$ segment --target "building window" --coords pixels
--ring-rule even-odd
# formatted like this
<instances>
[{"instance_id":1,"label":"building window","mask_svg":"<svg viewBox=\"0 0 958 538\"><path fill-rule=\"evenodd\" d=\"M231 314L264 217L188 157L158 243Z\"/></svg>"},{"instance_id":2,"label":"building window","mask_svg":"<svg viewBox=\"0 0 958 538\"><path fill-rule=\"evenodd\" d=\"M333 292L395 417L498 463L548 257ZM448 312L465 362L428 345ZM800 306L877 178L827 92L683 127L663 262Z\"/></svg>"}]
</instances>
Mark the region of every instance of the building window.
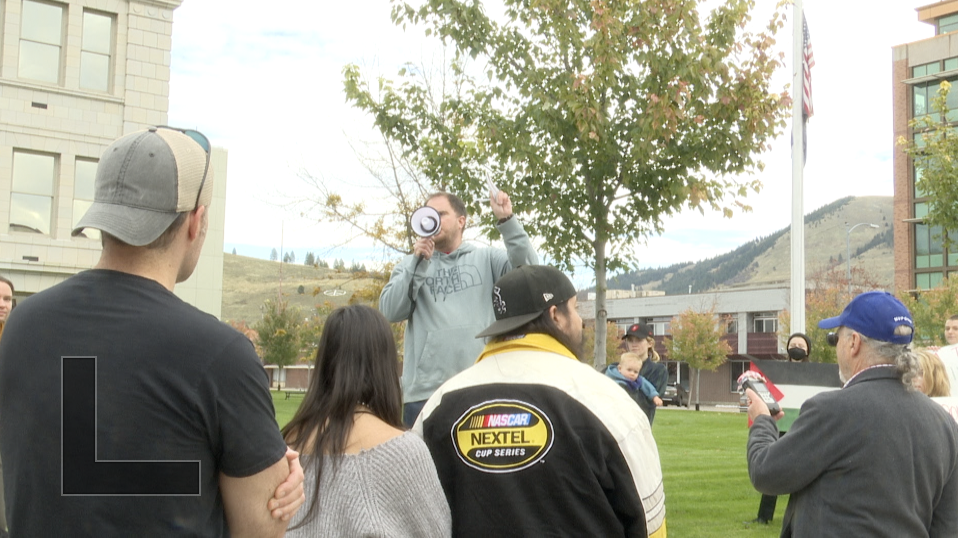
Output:
<instances>
[{"instance_id":1,"label":"building window","mask_svg":"<svg viewBox=\"0 0 958 538\"><path fill-rule=\"evenodd\" d=\"M939 73L941 70L941 66L940 62L935 62L918 65L912 67L912 76L916 78Z\"/></svg>"},{"instance_id":2,"label":"building window","mask_svg":"<svg viewBox=\"0 0 958 538\"><path fill-rule=\"evenodd\" d=\"M930 273L917 273L915 276L917 289L931 289L939 286L943 278L943 272L932 272Z\"/></svg>"},{"instance_id":3,"label":"building window","mask_svg":"<svg viewBox=\"0 0 958 538\"><path fill-rule=\"evenodd\" d=\"M940 226L933 227L922 223L915 223L915 269L922 269L936 267L941 267L944 263L944 251L942 237L942 230ZM928 211L927 203L919 202L914 205L915 217L919 219L925 217Z\"/></svg>"},{"instance_id":4,"label":"building window","mask_svg":"<svg viewBox=\"0 0 958 538\"><path fill-rule=\"evenodd\" d=\"M652 328L653 335L666 335L671 334L671 317L657 317L653 318L648 318L644 321Z\"/></svg>"},{"instance_id":5,"label":"building window","mask_svg":"<svg viewBox=\"0 0 958 538\"><path fill-rule=\"evenodd\" d=\"M924 198L926 195L919 189L918 184L921 178L922 173L922 169L917 166L913 166L914 178L915 187L914 188L914 198Z\"/></svg>"},{"instance_id":6,"label":"building window","mask_svg":"<svg viewBox=\"0 0 958 538\"><path fill-rule=\"evenodd\" d=\"M940 87L941 81L930 81L928 82L916 84L912 86L912 113L914 118L919 119L923 116L930 114L936 114L935 121L941 121L942 119L932 108L932 101L936 95ZM958 92L949 92L946 101L948 111L944 119L949 122L958 121ZM958 79L952 77L946 80L954 85ZM939 65L937 63L928 65ZM935 69L936 74L939 69Z\"/></svg>"},{"instance_id":7,"label":"building window","mask_svg":"<svg viewBox=\"0 0 958 538\"><path fill-rule=\"evenodd\" d=\"M753 315L753 325L755 333L775 333L778 329L778 317L776 313L772 312L768 312L764 313L758 313Z\"/></svg>"},{"instance_id":8,"label":"building window","mask_svg":"<svg viewBox=\"0 0 958 538\"><path fill-rule=\"evenodd\" d=\"M23 0L22 4L19 52L18 77L56 84L60 82L60 69L64 29L64 8L60 5L30 0Z\"/></svg>"},{"instance_id":9,"label":"building window","mask_svg":"<svg viewBox=\"0 0 958 538\"><path fill-rule=\"evenodd\" d=\"M944 252L941 235L942 231L940 226L931 227L925 224L915 224L915 268L920 269L934 267L941 267L944 262Z\"/></svg>"},{"instance_id":10,"label":"building window","mask_svg":"<svg viewBox=\"0 0 958 538\"><path fill-rule=\"evenodd\" d=\"M958 30L958 14L952 14L939 18L937 21L938 31L937 35L940 35Z\"/></svg>"},{"instance_id":11,"label":"building window","mask_svg":"<svg viewBox=\"0 0 958 538\"><path fill-rule=\"evenodd\" d=\"M14 150L13 159L13 171L9 230L49 235L51 230L54 188L56 175L56 156Z\"/></svg>"},{"instance_id":12,"label":"building window","mask_svg":"<svg viewBox=\"0 0 958 538\"><path fill-rule=\"evenodd\" d=\"M90 11L83 11L83 30L80 69L80 88L106 92L110 91L111 60L113 45L113 16Z\"/></svg>"},{"instance_id":13,"label":"building window","mask_svg":"<svg viewBox=\"0 0 958 538\"><path fill-rule=\"evenodd\" d=\"M94 199L94 185L97 166L97 160L77 159L75 166L73 217L72 225L75 228L78 222L90 207ZM86 228L82 233L83 237L99 240L101 236L99 230L91 228Z\"/></svg>"},{"instance_id":14,"label":"building window","mask_svg":"<svg viewBox=\"0 0 958 538\"><path fill-rule=\"evenodd\" d=\"M734 393L738 393L738 378L745 372L749 370L750 366L750 361L732 361L729 361L730 379L730 392Z\"/></svg>"},{"instance_id":15,"label":"building window","mask_svg":"<svg viewBox=\"0 0 958 538\"><path fill-rule=\"evenodd\" d=\"M726 333L731 334L738 334L738 326L737 319L731 319L727 322L726 329Z\"/></svg>"},{"instance_id":16,"label":"building window","mask_svg":"<svg viewBox=\"0 0 958 538\"><path fill-rule=\"evenodd\" d=\"M929 104L928 93L929 85L925 84L917 84L912 87L913 97L913 118L919 118L929 113Z\"/></svg>"}]
</instances>

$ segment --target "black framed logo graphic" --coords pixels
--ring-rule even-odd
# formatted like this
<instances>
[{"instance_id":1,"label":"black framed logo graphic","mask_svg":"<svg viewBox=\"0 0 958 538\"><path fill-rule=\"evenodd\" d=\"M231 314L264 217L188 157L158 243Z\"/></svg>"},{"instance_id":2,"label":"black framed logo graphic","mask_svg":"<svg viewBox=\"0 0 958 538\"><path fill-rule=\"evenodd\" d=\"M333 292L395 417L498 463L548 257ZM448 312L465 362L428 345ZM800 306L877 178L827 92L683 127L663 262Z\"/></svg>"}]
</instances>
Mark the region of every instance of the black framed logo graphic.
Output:
<instances>
[{"instance_id":1,"label":"black framed logo graphic","mask_svg":"<svg viewBox=\"0 0 958 538\"><path fill-rule=\"evenodd\" d=\"M490 400L474 406L465 412L453 425L451 435L453 444L461 460L467 465L483 472L500 473L515 472L529 467L542 460L552 447L554 439L553 425L547 415L534 405L516 400Z\"/></svg>"}]
</instances>

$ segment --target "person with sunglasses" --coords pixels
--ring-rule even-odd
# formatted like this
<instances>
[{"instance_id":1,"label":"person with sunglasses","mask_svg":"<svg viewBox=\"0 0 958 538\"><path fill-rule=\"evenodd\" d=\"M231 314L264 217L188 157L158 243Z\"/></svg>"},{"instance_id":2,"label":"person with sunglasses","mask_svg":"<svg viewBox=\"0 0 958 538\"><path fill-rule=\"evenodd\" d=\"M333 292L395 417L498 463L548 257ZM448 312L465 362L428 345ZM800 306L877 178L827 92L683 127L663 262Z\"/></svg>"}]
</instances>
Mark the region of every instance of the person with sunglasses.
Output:
<instances>
[{"instance_id":1,"label":"person with sunglasses","mask_svg":"<svg viewBox=\"0 0 958 538\"><path fill-rule=\"evenodd\" d=\"M12 536L282 536L290 517L303 502L303 472L297 454L288 449L276 424L267 376L248 338L174 295L174 286L193 274L206 236L213 181L209 140L198 131L154 127L123 136L106 148L96 170L94 202L72 232L76 236L88 227L101 230L102 253L97 265L25 300L5 327L0 347L0 452L4 463L7 516Z\"/></svg>"},{"instance_id":2,"label":"person with sunglasses","mask_svg":"<svg viewBox=\"0 0 958 538\"><path fill-rule=\"evenodd\" d=\"M805 401L787 436L779 437L775 421L784 414L772 418L762 398L748 388L750 426L747 450L749 476L756 489L770 495L791 494L782 527L781 537L856 536L883 537L958 537L958 425L939 405L912 387L912 380L918 373L917 361L910 347L915 329L911 313L896 297L881 290L858 294L839 316L819 321L818 328L835 330L826 341L836 348L842 390L823 392Z\"/></svg>"}]
</instances>

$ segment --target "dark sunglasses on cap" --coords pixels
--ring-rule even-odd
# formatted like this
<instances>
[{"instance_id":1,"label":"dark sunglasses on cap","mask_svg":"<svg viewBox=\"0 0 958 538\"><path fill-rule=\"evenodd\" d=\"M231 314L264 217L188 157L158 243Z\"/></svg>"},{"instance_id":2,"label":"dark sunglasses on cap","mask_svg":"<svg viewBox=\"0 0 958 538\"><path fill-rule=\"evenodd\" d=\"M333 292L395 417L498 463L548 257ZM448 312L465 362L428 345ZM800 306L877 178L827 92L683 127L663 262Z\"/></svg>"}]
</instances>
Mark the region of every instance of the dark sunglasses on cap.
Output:
<instances>
[{"instance_id":1,"label":"dark sunglasses on cap","mask_svg":"<svg viewBox=\"0 0 958 538\"><path fill-rule=\"evenodd\" d=\"M839 339L838 332L829 332L826 336L826 341L829 346L836 347Z\"/></svg>"},{"instance_id":2,"label":"dark sunglasses on cap","mask_svg":"<svg viewBox=\"0 0 958 538\"><path fill-rule=\"evenodd\" d=\"M211 159L211 145L209 140L205 135L198 131L190 129L184 129L170 126L160 125L157 129L166 129L179 132L189 137L199 145L203 149L206 154L206 161L203 175L195 203L194 210L198 208L200 199L205 183L207 177Z\"/></svg>"}]
</instances>

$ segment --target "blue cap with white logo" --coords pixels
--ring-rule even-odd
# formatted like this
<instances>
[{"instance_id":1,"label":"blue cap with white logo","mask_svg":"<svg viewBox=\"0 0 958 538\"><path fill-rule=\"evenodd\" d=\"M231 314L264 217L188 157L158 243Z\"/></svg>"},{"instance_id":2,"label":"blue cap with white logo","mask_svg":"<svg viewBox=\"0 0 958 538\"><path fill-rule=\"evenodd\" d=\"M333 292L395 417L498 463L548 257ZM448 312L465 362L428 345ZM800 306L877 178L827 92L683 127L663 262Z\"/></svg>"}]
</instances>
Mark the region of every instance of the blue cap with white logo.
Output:
<instances>
[{"instance_id":1,"label":"blue cap with white logo","mask_svg":"<svg viewBox=\"0 0 958 538\"><path fill-rule=\"evenodd\" d=\"M844 326L854 330L869 338L881 341L904 345L911 342L914 334L914 323L911 315L907 308L895 296L883 291L869 291L861 294L854 298L845 308L840 316L824 319L818 323L818 327L824 329L830 329Z\"/></svg>"}]
</instances>

